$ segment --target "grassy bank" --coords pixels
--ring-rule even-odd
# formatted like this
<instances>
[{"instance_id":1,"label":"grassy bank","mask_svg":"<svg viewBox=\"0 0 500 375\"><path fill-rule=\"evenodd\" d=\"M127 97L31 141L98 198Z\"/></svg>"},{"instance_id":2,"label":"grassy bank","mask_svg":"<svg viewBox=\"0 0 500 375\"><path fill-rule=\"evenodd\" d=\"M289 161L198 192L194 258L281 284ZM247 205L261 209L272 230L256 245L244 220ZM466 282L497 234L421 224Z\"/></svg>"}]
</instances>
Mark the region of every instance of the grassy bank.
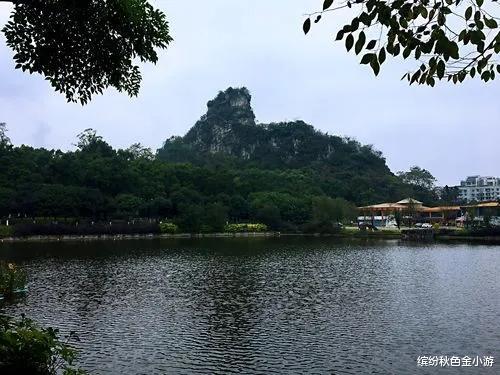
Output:
<instances>
[{"instance_id":1,"label":"grassy bank","mask_svg":"<svg viewBox=\"0 0 500 375\"><path fill-rule=\"evenodd\" d=\"M399 231L395 230L387 230L371 232L365 231L361 231L356 228L347 228L331 233L309 233L268 231L262 232L228 232L206 233L147 233L125 234L111 234L107 233L79 235L72 234L52 235L36 235L14 236L0 238L0 242L20 242L65 241L82 241L105 240L122 240L141 239L176 238L228 238L235 237L239 238L246 237L250 238L255 237L278 237L282 236L321 237L352 238L361 238L400 239L401 235Z\"/></svg>"},{"instance_id":2,"label":"grassy bank","mask_svg":"<svg viewBox=\"0 0 500 375\"><path fill-rule=\"evenodd\" d=\"M327 233L280 232L267 230L263 231L261 227L255 227L260 230L252 231L253 227L245 224L245 226L230 226L230 231L220 232L192 233L180 233L174 230L170 233L163 233L155 227L154 231L148 232L146 227L141 227L139 232L134 233L133 228L127 227L128 231L119 232L120 228L115 226L116 232L109 230L84 234L71 233L37 234L38 233L18 235L11 226L6 230L0 227L0 242L76 241L111 240L149 239L168 238L195 238L268 237L277 237L284 236L348 238L365 239L402 239L401 230L384 228L374 231L360 230L356 227L346 227ZM500 229L482 228L469 230L456 228L451 229L443 228L435 231L434 240L450 242L466 241L483 242L500 242Z\"/></svg>"}]
</instances>

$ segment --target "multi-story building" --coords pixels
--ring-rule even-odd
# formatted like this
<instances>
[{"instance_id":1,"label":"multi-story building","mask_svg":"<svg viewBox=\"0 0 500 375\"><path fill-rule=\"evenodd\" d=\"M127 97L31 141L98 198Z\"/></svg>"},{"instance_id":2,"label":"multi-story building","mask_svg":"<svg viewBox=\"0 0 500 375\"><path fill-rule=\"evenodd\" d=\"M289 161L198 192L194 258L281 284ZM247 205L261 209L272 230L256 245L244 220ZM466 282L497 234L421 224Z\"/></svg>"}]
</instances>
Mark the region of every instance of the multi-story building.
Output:
<instances>
[{"instance_id":1,"label":"multi-story building","mask_svg":"<svg viewBox=\"0 0 500 375\"><path fill-rule=\"evenodd\" d=\"M500 200L500 178L480 176L469 176L463 181L461 181L459 188L459 198L468 202L477 201L485 201Z\"/></svg>"}]
</instances>

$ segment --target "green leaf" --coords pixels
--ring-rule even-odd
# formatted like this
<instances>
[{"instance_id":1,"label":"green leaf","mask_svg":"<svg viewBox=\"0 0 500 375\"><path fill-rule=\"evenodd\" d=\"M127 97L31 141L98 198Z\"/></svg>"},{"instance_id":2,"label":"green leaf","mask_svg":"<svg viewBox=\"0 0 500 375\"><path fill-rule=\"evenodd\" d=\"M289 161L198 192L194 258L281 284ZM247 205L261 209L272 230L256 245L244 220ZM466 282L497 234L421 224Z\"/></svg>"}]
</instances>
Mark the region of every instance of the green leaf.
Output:
<instances>
[{"instance_id":1,"label":"green leaf","mask_svg":"<svg viewBox=\"0 0 500 375\"><path fill-rule=\"evenodd\" d=\"M413 74L412 78L411 76L410 84L412 84L416 81L417 81L420 76L421 72L422 71L418 70Z\"/></svg>"},{"instance_id":2,"label":"green leaf","mask_svg":"<svg viewBox=\"0 0 500 375\"><path fill-rule=\"evenodd\" d=\"M379 54L378 59L380 64L382 64L386 59L386 52L384 47L382 47L379 52Z\"/></svg>"},{"instance_id":3,"label":"green leaf","mask_svg":"<svg viewBox=\"0 0 500 375\"><path fill-rule=\"evenodd\" d=\"M303 28L304 34L307 34L310 30L311 26L311 22L310 18L308 18L304 21Z\"/></svg>"},{"instance_id":4,"label":"green leaf","mask_svg":"<svg viewBox=\"0 0 500 375\"><path fill-rule=\"evenodd\" d=\"M470 6L466 9L465 14L465 19L468 20L472 17L473 8Z\"/></svg>"},{"instance_id":5,"label":"green leaf","mask_svg":"<svg viewBox=\"0 0 500 375\"><path fill-rule=\"evenodd\" d=\"M445 69L445 64L443 60L439 60L438 64L437 65L437 75L439 79L442 79L444 77Z\"/></svg>"},{"instance_id":6,"label":"green leaf","mask_svg":"<svg viewBox=\"0 0 500 375\"><path fill-rule=\"evenodd\" d=\"M474 15L474 20L476 23L477 25L477 22L482 22L480 21L481 19L481 11L477 10Z\"/></svg>"},{"instance_id":7,"label":"green leaf","mask_svg":"<svg viewBox=\"0 0 500 375\"><path fill-rule=\"evenodd\" d=\"M323 10L325 10L329 8L331 8L329 7L333 4L333 0L325 0L323 4Z\"/></svg>"},{"instance_id":8,"label":"green leaf","mask_svg":"<svg viewBox=\"0 0 500 375\"><path fill-rule=\"evenodd\" d=\"M349 34L347 37L345 43L347 52L348 51L350 51L354 43L354 38L352 34Z\"/></svg>"},{"instance_id":9,"label":"green leaf","mask_svg":"<svg viewBox=\"0 0 500 375\"><path fill-rule=\"evenodd\" d=\"M362 60L361 58L360 64L368 64L374 59L375 55L376 54L370 53L363 55Z\"/></svg>"},{"instance_id":10,"label":"green leaf","mask_svg":"<svg viewBox=\"0 0 500 375\"><path fill-rule=\"evenodd\" d=\"M335 40L337 41L342 39L344 35L344 31L343 30L339 30L336 36L336 39Z\"/></svg>"},{"instance_id":11,"label":"green leaf","mask_svg":"<svg viewBox=\"0 0 500 375\"><path fill-rule=\"evenodd\" d=\"M443 26L445 24L446 20L444 14L440 12L437 19L438 25Z\"/></svg>"},{"instance_id":12,"label":"green leaf","mask_svg":"<svg viewBox=\"0 0 500 375\"><path fill-rule=\"evenodd\" d=\"M370 65L376 77L378 75L380 70L380 66L377 60L376 59L372 59L370 63Z\"/></svg>"},{"instance_id":13,"label":"green leaf","mask_svg":"<svg viewBox=\"0 0 500 375\"><path fill-rule=\"evenodd\" d=\"M374 48L376 45L377 41L376 40L372 40L369 42L368 43L366 47L366 49L370 50Z\"/></svg>"},{"instance_id":14,"label":"green leaf","mask_svg":"<svg viewBox=\"0 0 500 375\"><path fill-rule=\"evenodd\" d=\"M366 40L365 32L361 31L358 37L358 39L355 46L355 53L358 54L360 53L363 47Z\"/></svg>"},{"instance_id":15,"label":"green leaf","mask_svg":"<svg viewBox=\"0 0 500 375\"><path fill-rule=\"evenodd\" d=\"M428 11L426 7L422 5L422 7L420 9L420 14L421 14L423 18L427 18L428 16Z\"/></svg>"},{"instance_id":16,"label":"green leaf","mask_svg":"<svg viewBox=\"0 0 500 375\"><path fill-rule=\"evenodd\" d=\"M496 29L498 26L497 22L493 19L492 18L488 18L484 17L484 22L488 28L492 29Z\"/></svg>"},{"instance_id":17,"label":"green leaf","mask_svg":"<svg viewBox=\"0 0 500 375\"><path fill-rule=\"evenodd\" d=\"M403 50L403 54L402 55L405 60L410 54L412 50L409 46L407 47Z\"/></svg>"},{"instance_id":18,"label":"green leaf","mask_svg":"<svg viewBox=\"0 0 500 375\"><path fill-rule=\"evenodd\" d=\"M415 59L419 60L418 59L422 56L421 55L422 52L420 47L417 47L415 51Z\"/></svg>"},{"instance_id":19,"label":"green leaf","mask_svg":"<svg viewBox=\"0 0 500 375\"><path fill-rule=\"evenodd\" d=\"M453 41L449 43L449 55L454 59L459 59L459 48L457 43Z\"/></svg>"},{"instance_id":20,"label":"green leaf","mask_svg":"<svg viewBox=\"0 0 500 375\"><path fill-rule=\"evenodd\" d=\"M467 34L467 30L465 29L460 32L458 40L460 41L464 40Z\"/></svg>"},{"instance_id":21,"label":"green leaf","mask_svg":"<svg viewBox=\"0 0 500 375\"><path fill-rule=\"evenodd\" d=\"M370 26L372 20L369 14L365 12L362 12L359 17L359 20L364 24L367 26Z\"/></svg>"},{"instance_id":22,"label":"green leaf","mask_svg":"<svg viewBox=\"0 0 500 375\"><path fill-rule=\"evenodd\" d=\"M400 44L396 44L393 49L393 56L397 56L400 52Z\"/></svg>"},{"instance_id":23,"label":"green leaf","mask_svg":"<svg viewBox=\"0 0 500 375\"><path fill-rule=\"evenodd\" d=\"M476 0L476 2L479 8L480 7L483 5L484 1L485 0Z\"/></svg>"},{"instance_id":24,"label":"green leaf","mask_svg":"<svg viewBox=\"0 0 500 375\"><path fill-rule=\"evenodd\" d=\"M356 16L355 18L353 18L350 27L351 25L351 30L352 32L356 31L359 27L359 20Z\"/></svg>"}]
</instances>

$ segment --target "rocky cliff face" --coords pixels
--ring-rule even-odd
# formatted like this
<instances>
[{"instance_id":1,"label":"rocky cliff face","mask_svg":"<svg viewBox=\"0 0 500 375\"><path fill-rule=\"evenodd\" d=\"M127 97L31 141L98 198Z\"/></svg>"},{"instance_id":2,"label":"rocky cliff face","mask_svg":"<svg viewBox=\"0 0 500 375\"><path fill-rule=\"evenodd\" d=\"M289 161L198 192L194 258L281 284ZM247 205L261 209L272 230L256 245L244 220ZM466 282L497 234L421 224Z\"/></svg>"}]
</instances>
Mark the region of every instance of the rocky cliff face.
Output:
<instances>
[{"instance_id":1,"label":"rocky cliff face","mask_svg":"<svg viewBox=\"0 0 500 375\"><path fill-rule=\"evenodd\" d=\"M242 157L249 154L250 151L241 146L240 133L244 129L248 132L253 132L258 131L255 121L255 116L251 106L251 96L249 92L246 88L242 88L236 89L230 88L225 91L218 94L217 97L207 103L207 113L201 117L199 121L193 126L183 139L185 143L191 145L194 150L203 153L220 153Z\"/></svg>"},{"instance_id":2,"label":"rocky cliff face","mask_svg":"<svg viewBox=\"0 0 500 375\"><path fill-rule=\"evenodd\" d=\"M387 171L385 160L368 146L362 146L358 142L324 134L302 121L266 124L256 124L254 113L251 106L251 96L247 88L230 88L220 93L207 104L207 113L200 118L184 137L176 137L166 141L164 147L158 151L160 158L169 161L196 161L201 162L208 157L215 155L232 157L244 161L251 161L263 167L303 167L318 163L322 164L335 165L346 160L363 162L363 160L370 159L370 164L375 164Z\"/></svg>"}]
</instances>

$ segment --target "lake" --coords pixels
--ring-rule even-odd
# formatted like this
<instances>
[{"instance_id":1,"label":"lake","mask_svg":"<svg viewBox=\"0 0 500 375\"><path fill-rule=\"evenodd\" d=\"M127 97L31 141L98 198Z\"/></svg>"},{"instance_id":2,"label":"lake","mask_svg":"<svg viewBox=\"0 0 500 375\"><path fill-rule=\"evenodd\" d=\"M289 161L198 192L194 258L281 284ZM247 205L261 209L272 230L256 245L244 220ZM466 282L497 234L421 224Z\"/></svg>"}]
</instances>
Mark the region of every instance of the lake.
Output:
<instances>
[{"instance_id":1,"label":"lake","mask_svg":"<svg viewBox=\"0 0 500 375\"><path fill-rule=\"evenodd\" d=\"M0 259L14 260L27 270L29 277L29 293L15 304L3 307L5 313L18 316L23 312L40 323L58 328L63 332L75 331L79 334L80 365L92 374L233 373L329 373L358 374L449 373L457 369L442 367L417 367L418 356L493 356L500 361L500 246L457 244L407 244L396 241L341 240L332 238L223 238L217 239L190 239L0 244ZM460 368L465 373L499 373L499 365L495 362L491 368Z\"/></svg>"}]
</instances>

